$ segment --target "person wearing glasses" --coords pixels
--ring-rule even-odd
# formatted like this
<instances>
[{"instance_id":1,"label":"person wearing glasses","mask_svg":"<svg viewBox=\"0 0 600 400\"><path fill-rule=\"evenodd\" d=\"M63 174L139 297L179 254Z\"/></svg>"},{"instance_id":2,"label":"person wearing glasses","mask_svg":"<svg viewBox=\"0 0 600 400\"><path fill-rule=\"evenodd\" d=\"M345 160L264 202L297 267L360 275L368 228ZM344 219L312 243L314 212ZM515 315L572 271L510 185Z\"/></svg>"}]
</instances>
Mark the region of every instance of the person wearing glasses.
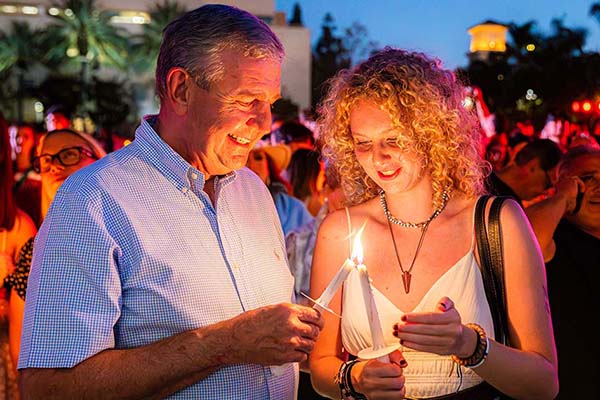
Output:
<instances>
[{"instance_id":1,"label":"person wearing glasses","mask_svg":"<svg viewBox=\"0 0 600 400\"><path fill-rule=\"evenodd\" d=\"M270 399L295 400L298 380L298 363L306 360L322 327L322 317L317 310L292 303L294 281L287 265L284 237L270 193L262 181L244 166L253 147L271 128L271 106L280 96L281 65L284 55L283 45L267 24L250 13L231 6L211 4L187 12L165 27L157 62L156 82L160 105L159 114L144 116L131 144L113 152L71 176L58 191L36 239L27 297L19 365L24 398L103 398Z\"/></svg>"},{"instance_id":2,"label":"person wearing glasses","mask_svg":"<svg viewBox=\"0 0 600 400\"><path fill-rule=\"evenodd\" d=\"M95 139L83 133L67 129L52 131L43 136L38 147L37 155L33 160L33 170L41 176L42 187L41 215L43 220L59 188L66 179L75 172L101 158L105 155L105 151ZM30 270L34 243L34 237L32 237L19 249L14 271L4 279L4 286L10 290L9 305L9 339L11 356L15 363L18 359L28 278Z\"/></svg>"},{"instance_id":3,"label":"person wearing glasses","mask_svg":"<svg viewBox=\"0 0 600 400\"><path fill-rule=\"evenodd\" d=\"M38 154L33 160L33 170L41 175L42 189L41 210L43 218L47 213L51 203L60 187L67 177L84 167L103 157L106 153L100 144L92 136L69 129L61 129L48 132L41 140L38 149Z\"/></svg>"},{"instance_id":4,"label":"person wearing glasses","mask_svg":"<svg viewBox=\"0 0 600 400\"><path fill-rule=\"evenodd\" d=\"M548 295L558 354L559 392L557 399L591 399L600 397L600 368L597 362L600 352L600 346L597 341L597 332L589 329L590 317L596 314L600 306L600 296L597 284L600 278L600 194L600 148L586 144L569 149L564 155L559 167L559 178L553 196L529 207L526 211L539 242L545 260L548 285Z\"/></svg>"}]
</instances>

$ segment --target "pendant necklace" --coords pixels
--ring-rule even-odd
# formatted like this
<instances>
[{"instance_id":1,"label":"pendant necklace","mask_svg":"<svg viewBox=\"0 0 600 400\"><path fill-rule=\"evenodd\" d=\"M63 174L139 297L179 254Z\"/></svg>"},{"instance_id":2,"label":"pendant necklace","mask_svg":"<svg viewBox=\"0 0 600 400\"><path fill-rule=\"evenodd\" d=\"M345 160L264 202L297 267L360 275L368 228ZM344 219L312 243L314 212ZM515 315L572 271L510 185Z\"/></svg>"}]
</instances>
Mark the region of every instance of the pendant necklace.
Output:
<instances>
[{"instance_id":1,"label":"pendant necklace","mask_svg":"<svg viewBox=\"0 0 600 400\"><path fill-rule=\"evenodd\" d=\"M445 189L442 195L442 203L439 208L435 210L433 214L425 221L418 223L405 222L398 219L391 214L388 208L384 191L380 191L380 200L385 215L392 239L394 249L398 264L402 273L402 278L405 294L409 294L412 275L411 272L422 245L427 230L431 221L437 217L444 209L449 199L448 193ZM393 230L392 223L396 224L403 227L412 228L421 228L421 234L412 260L408 269L404 269L400 260Z\"/></svg>"}]
</instances>

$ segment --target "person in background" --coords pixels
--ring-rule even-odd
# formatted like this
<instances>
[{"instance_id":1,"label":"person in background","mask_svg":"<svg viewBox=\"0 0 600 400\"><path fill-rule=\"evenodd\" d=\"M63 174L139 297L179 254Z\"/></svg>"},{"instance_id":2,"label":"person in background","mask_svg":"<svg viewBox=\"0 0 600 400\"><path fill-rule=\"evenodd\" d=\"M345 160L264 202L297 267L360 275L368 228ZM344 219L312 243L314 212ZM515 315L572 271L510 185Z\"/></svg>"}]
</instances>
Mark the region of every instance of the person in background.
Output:
<instances>
[{"instance_id":1,"label":"person in background","mask_svg":"<svg viewBox=\"0 0 600 400\"><path fill-rule=\"evenodd\" d=\"M312 381L318 393L338 399L341 387L347 396L372 399L435 398L493 399L500 392L517 399L553 399L558 390L557 365L551 321L548 311L544 264L536 239L520 206L511 199L505 200L500 215L502 241L511 245L503 248L508 322L508 346L494 340L493 320L484 288L474 241L474 208L484 188L485 161L481 159L480 132L475 115L462 107L464 88L452 72L441 67L441 62L424 54L387 47L352 69L342 71L332 80L321 110L320 131L325 159L333 164L339 174L349 207L329 214L320 226L315 247L311 275L311 298L318 298L334 275L351 255L352 233L364 226L360 240L364 257L360 260L368 269L351 268L342 288L328 306L342 318L325 313L325 326L309 359ZM389 354L389 362L355 357L374 344L363 296L362 285L373 295L382 329L382 345L400 347Z\"/></svg>"},{"instance_id":2,"label":"person in background","mask_svg":"<svg viewBox=\"0 0 600 400\"><path fill-rule=\"evenodd\" d=\"M30 217L22 210L17 207L13 194L13 161L11 157L11 146L9 138L7 123L2 113L0 113L0 279L4 279L8 274L12 273L19 254L19 249L26 243L28 239L36 234L36 226ZM16 360L11 357L9 341L9 331L13 328L8 320L9 314L9 294L5 288L0 288L0 394L11 400L19 398L16 375Z\"/></svg>"},{"instance_id":3,"label":"person in background","mask_svg":"<svg viewBox=\"0 0 600 400\"><path fill-rule=\"evenodd\" d=\"M545 259L549 298L558 356L559 392L557 399L591 399L600 398L600 367L597 361L600 356L600 348L596 332L589 327L590 315L595 315L600 307L600 293L597 287L600 277L600 148L584 145L568 150L561 161L559 179L553 196L529 207L526 211L540 244Z\"/></svg>"},{"instance_id":4,"label":"person in background","mask_svg":"<svg viewBox=\"0 0 600 400\"><path fill-rule=\"evenodd\" d=\"M324 218L331 212L343 208L344 196L335 168L324 168L325 181L322 191L324 202L316 216L307 223L289 232L286 236L286 245L288 264L295 279L294 290L296 302L306 305L311 305L309 300L304 296L310 294L310 283L313 254L318 229ZM314 390L310 378L310 371L307 363L301 367L298 398L304 400L315 400L326 399Z\"/></svg>"},{"instance_id":5,"label":"person in background","mask_svg":"<svg viewBox=\"0 0 600 400\"><path fill-rule=\"evenodd\" d=\"M319 151L301 148L295 151L292 155L290 163L287 169L290 183L292 187L292 192L293 196L301 200L309 211L311 215L316 216L320 209L323 203L322 191L325 178L324 171Z\"/></svg>"},{"instance_id":6,"label":"person in background","mask_svg":"<svg viewBox=\"0 0 600 400\"><path fill-rule=\"evenodd\" d=\"M46 130L49 132L55 130L63 129L67 129L71 127L71 114L68 109L64 106L60 104L54 104L46 110L45 120Z\"/></svg>"},{"instance_id":7,"label":"person in background","mask_svg":"<svg viewBox=\"0 0 600 400\"><path fill-rule=\"evenodd\" d=\"M26 398L100 398L295 399L299 363L306 360L324 323L318 311L292 303L293 278L286 264L283 233L268 190L257 176L244 167L251 149L270 129L272 104L280 97L281 65L284 53L282 44L267 24L246 11L226 5L209 4L187 12L165 26L156 67L156 83L160 101L159 115L144 116L131 144L74 173L60 186L36 238L27 292L19 365L22 389Z\"/></svg>"},{"instance_id":8,"label":"person in background","mask_svg":"<svg viewBox=\"0 0 600 400\"><path fill-rule=\"evenodd\" d=\"M285 236L292 230L312 220L312 217L303 202L291 195L292 188L287 180L282 177L281 173L287 166L290 162L291 155L291 151L286 144L272 145L261 145L252 150L247 162L247 167L258 175L268 188L273 200Z\"/></svg>"},{"instance_id":9,"label":"person in background","mask_svg":"<svg viewBox=\"0 0 600 400\"><path fill-rule=\"evenodd\" d=\"M289 146L293 154L296 150L301 148L314 150L315 146L315 139L313 131L297 120L290 121L286 121L281 124L278 129L278 135L282 138L283 142Z\"/></svg>"},{"instance_id":10,"label":"person in background","mask_svg":"<svg viewBox=\"0 0 600 400\"><path fill-rule=\"evenodd\" d=\"M37 144L35 131L33 126L28 124L16 124L9 127L10 142L14 153L14 181L13 192L17 206L28 214L33 220L38 228L41 223L40 205L41 193L41 183L39 174L34 171L32 162Z\"/></svg>"},{"instance_id":11,"label":"person in background","mask_svg":"<svg viewBox=\"0 0 600 400\"><path fill-rule=\"evenodd\" d=\"M58 189L67 178L75 172L101 158L105 155L103 148L95 139L86 134L67 129L50 131L40 141L36 156L33 160L33 170L40 175L43 201L40 205L40 215L44 218L53 199ZM10 291L9 298L9 340L12 359L17 363L20 346L20 340L25 302L25 297L33 250L34 240L33 236L20 248L15 270L4 279L4 287Z\"/></svg>"},{"instance_id":12,"label":"person in background","mask_svg":"<svg viewBox=\"0 0 600 400\"><path fill-rule=\"evenodd\" d=\"M486 183L487 189L491 194L513 197L523 208L526 201L531 201L550 189L556 181L557 173L557 166L562 156L562 152L558 144L549 139L535 139L520 150L515 157L514 162L509 164L500 171L493 171L488 177Z\"/></svg>"},{"instance_id":13,"label":"person in background","mask_svg":"<svg viewBox=\"0 0 600 400\"><path fill-rule=\"evenodd\" d=\"M505 166L507 162L508 158L508 154L507 150L508 146L506 135L502 133L495 135L491 137L486 147L485 155L485 159L490 163L492 167L492 171L497 172L501 171Z\"/></svg>"}]
</instances>

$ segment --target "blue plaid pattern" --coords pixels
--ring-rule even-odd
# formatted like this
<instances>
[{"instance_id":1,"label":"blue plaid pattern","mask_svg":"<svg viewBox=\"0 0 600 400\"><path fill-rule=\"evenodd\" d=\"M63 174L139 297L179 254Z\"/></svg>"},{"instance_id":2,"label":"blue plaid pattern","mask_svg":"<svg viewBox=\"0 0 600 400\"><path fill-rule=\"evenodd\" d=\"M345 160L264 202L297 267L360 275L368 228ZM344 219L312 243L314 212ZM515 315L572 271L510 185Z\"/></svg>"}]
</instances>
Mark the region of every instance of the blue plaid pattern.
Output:
<instances>
[{"instance_id":1,"label":"blue plaid pattern","mask_svg":"<svg viewBox=\"0 0 600 400\"><path fill-rule=\"evenodd\" d=\"M184 331L211 324L262 306L292 300L293 279L287 266L284 240L280 223L269 192L257 176L245 168L215 180L217 202L214 208L205 192L203 175L184 160L159 138L150 125L155 117L149 116L143 120L132 143L72 175L61 187L37 236L28 288L19 368L69 368L105 349L126 349L148 344ZM173 395L177 399L295 399L298 371L296 363L283 368L272 368L255 365L236 365L223 368L201 381Z\"/></svg>"}]
</instances>

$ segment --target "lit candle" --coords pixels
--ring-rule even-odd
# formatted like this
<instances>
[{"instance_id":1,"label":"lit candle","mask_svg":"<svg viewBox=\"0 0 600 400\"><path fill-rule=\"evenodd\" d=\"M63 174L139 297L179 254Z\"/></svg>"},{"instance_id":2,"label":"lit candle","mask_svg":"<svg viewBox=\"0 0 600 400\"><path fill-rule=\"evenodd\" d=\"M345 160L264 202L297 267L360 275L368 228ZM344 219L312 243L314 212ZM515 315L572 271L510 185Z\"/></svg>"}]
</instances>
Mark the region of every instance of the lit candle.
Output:
<instances>
[{"instance_id":1,"label":"lit candle","mask_svg":"<svg viewBox=\"0 0 600 400\"><path fill-rule=\"evenodd\" d=\"M360 247L360 237L364 229L365 223L357 233L354 239L353 247L351 257L346 260L320 296L315 302L315 307L329 310L328 306L332 299L348 276L351 271L356 267L355 259L357 255L357 251L363 251Z\"/></svg>"},{"instance_id":2,"label":"lit candle","mask_svg":"<svg viewBox=\"0 0 600 400\"><path fill-rule=\"evenodd\" d=\"M400 346L387 346L385 342L383 331L381 325L370 279L367 268L363 263L364 254L360 240L355 240L353 254L358 262L357 269L359 273L360 283L372 341L372 347L361 350L358 355L360 358L367 359L375 358L381 362L389 362L389 354Z\"/></svg>"},{"instance_id":3,"label":"lit candle","mask_svg":"<svg viewBox=\"0 0 600 400\"><path fill-rule=\"evenodd\" d=\"M325 308L327 308L330 302L343 283L347 278L349 274L356 266L355 262L350 259L346 259L344 263L330 282L319 298L316 301L316 305Z\"/></svg>"},{"instance_id":4,"label":"lit candle","mask_svg":"<svg viewBox=\"0 0 600 400\"><path fill-rule=\"evenodd\" d=\"M387 347L385 341L373 293L368 271L365 265L361 263L357 266L360 276L360 282L370 330L372 339L372 351L376 352ZM385 355L377 358L382 362L389 362L389 357Z\"/></svg>"}]
</instances>

